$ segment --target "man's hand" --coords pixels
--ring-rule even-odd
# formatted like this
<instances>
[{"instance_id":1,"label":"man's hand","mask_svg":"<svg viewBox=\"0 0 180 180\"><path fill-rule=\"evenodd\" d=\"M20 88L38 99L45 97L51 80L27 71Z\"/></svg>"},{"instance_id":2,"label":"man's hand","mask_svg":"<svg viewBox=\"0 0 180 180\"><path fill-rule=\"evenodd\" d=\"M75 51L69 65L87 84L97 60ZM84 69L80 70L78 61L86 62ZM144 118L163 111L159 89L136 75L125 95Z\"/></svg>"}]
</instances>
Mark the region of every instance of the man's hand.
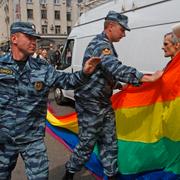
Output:
<instances>
[{"instance_id":1,"label":"man's hand","mask_svg":"<svg viewBox=\"0 0 180 180\"><path fill-rule=\"evenodd\" d=\"M141 80L141 82L153 82L160 78L163 74L163 71L161 70L159 70L157 71L151 75L144 75Z\"/></svg>"},{"instance_id":2,"label":"man's hand","mask_svg":"<svg viewBox=\"0 0 180 180\"><path fill-rule=\"evenodd\" d=\"M88 75L92 74L96 68L97 64L99 64L101 60L99 57L91 57L91 58L87 60L83 68L83 72Z\"/></svg>"}]
</instances>

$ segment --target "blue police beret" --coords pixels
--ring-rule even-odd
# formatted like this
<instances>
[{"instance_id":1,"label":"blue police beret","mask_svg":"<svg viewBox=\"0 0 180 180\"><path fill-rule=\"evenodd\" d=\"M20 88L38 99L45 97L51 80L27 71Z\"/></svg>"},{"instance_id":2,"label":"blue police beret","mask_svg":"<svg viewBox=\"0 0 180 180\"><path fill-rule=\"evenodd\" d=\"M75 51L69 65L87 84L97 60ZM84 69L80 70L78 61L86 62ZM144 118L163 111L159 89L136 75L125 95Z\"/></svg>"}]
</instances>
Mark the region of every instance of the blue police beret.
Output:
<instances>
[{"instance_id":1,"label":"blue police beret","mask_svg":"<svg viewBox=\"0 0 180 180\"><path fill-rule=\"evenodd\" d=\"M12 24L10 28L10 33L13 34L19 32L30 35L31 36L33 36L37 38L40 38L40 35L36 33L35 25L29 22L16 22L12 23Z\"/></svg>"},{"instance_id":2,"label":"blue police beret","mask_svg":"<svg viewBox=\"0 0 180 180\"><path fill-rule=\"evenodd\" d=\"M124 15L114 11L109 11L106 17L105 16L105 20L109 20L117 22L123 27L127 30L130 31L130 28L128 26L128 17Z\"/></svg>"}]
</instances>

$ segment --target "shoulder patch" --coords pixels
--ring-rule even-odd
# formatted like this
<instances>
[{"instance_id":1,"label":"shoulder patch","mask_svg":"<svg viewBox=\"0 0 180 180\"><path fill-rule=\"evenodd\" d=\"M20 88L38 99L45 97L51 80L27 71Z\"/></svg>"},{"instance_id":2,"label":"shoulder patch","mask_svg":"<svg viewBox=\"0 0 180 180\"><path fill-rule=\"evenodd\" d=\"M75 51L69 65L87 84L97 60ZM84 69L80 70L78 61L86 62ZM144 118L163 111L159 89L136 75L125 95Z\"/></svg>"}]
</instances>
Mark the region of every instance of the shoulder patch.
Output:
<instances>
[{"instance_id":1,"label":"shoulder patch","mask_svg":"<svg viewBox=\"0 0 180 180\"><path fill-rule=\"evenodd\" d=\"M108 48L106 48L102 50L102 54L105 55L110 55L111 54L111 50Z\"/></svg>"}]
</instances>

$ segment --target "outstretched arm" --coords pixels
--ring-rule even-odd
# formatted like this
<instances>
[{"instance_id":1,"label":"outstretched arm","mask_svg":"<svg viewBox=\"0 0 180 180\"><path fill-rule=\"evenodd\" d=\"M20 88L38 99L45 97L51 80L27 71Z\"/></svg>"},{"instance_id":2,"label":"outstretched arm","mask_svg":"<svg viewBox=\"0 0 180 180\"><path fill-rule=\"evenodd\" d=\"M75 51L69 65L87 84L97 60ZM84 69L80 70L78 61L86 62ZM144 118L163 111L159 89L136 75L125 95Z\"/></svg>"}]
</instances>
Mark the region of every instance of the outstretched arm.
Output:
<instances>
[{"instance_id":1,"label":"outstretched arm","mask_svg":"<svg viewBox=\"0 0 180 180\"><path fill-rule=\"evenodd\" d=\"M160 78L162 76L163 72L164 71L159 70L157 71L151 75L143 75L143 76L140 81L143 82L153 82Z\"/></svg>"},{"instance_id":2,"label":"outstretched arm","mask_svg":"<svg viewBox=\"0 0 180 180\"><path fill-rule=\"evenodd\" d=\"M89 80L89 75L91 75L94 71L96 68L96 67L101 60L100 58L93 57L88 59L83 68L83 71L78 71L73 73L69 73L58 71L56 71L53 67L49 65L48 67L48 71L46 77L47 77L47 81L49 86L54 86L59 87L63 89L74 89L82 85L87 81Z\"/></svg>"}]
</instances>

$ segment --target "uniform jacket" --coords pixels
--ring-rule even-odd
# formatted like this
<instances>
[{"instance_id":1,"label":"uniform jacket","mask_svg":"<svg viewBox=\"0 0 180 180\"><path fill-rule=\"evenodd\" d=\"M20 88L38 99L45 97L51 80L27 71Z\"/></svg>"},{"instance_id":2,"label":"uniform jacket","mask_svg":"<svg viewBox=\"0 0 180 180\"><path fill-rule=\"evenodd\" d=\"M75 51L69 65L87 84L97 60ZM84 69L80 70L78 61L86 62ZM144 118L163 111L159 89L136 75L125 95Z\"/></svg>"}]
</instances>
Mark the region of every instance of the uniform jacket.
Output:
<instances>
[{"instance_id":1,"label":"uniform jacket","mask_svg":"<svg viewBox=\"0 0 180 180\"><path fill-rule=\"evenodd\" d=\"M111 97L113 90L114 87L121 82L128 83L132 84L136 86L140 84L140 79L142 78L143 74L135 69L135 68L124 65L122 63L118 58L118 57L117 53L113 45L108 39L105 34L105 32L102 32L102 33L96 36L89 44L85 52L83 63L84 64L89 57L93 56L97 56L102 58L101 63L99 67L95 73L93 74L88 82L82 86L76 89L75 93L75 97L77 101L88 109L88 108L92 110L97 111L101 109L101 107L106 107L110 105L111 105L110 97Z\"/></svg>"},{"instance_id":2,"label":"uniform jacket","mask_svg":"<svg viewBox=\"0 0 180 180\"><path fill-rule=\"evenodd\" d=\"M0 58L0 143L7 142L25 143L39 139L44 136L45 128L45 123L47 108L47 104L48 94L51 87L56 86L66 89L73 89L83 84L83 81L87 80L87 77L81 71L73 74L69 74L61 72L56 71L53 67L46 62L40 59L29 57L23 70L19 72L19 67L15 61L12 58L11 53L5 56Z\"/></svg>"}]
</instances>

